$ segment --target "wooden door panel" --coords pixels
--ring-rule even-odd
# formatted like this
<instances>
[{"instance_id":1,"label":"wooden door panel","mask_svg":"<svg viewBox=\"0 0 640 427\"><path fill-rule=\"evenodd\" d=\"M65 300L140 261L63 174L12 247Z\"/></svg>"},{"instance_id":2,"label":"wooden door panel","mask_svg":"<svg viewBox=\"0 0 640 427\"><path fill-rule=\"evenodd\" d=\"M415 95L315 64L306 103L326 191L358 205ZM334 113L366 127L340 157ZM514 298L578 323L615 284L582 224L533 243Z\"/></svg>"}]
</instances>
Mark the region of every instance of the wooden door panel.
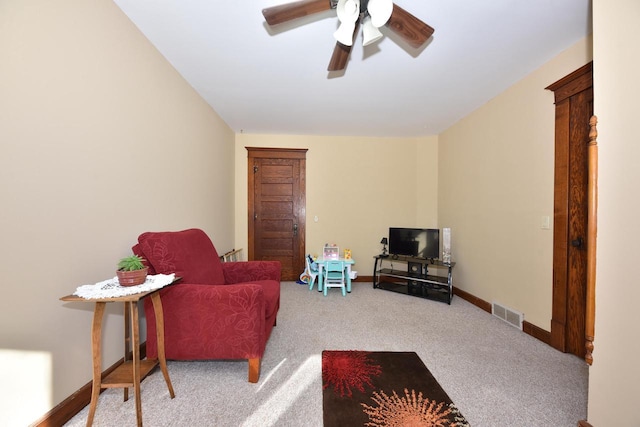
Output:
<instances>
[{"instance_id":1,"label":"wooden door panel","mask_svg":"<svg viewBox=\"0 0 640 427\"><path fill-rule=\"evenodd\" d=\"M567 185L569 174L569 127L560 124L569 123L570 111L570 103L567 99L556 104L555 157L554 192L553 281L553 300L551 330L551 345L558 350L565 351L565 328L567 316L566 310L567 298L568 245L569 241L568 221L569 215L568 205L569 189Z\"/></svg>"},{"instance_id":2,"label":"wooden door panel","mask_svg":"<svg viewBox=\"0 0 640 427\"><path fill-rule=\"evenodd\" d=\"M293 210L293 201L281 201L267 200L263 197L260 209L259 210L258 215L262 214L262 220L275 219L282 219L291 218L294 213Z\"/></svg>"},{"instance_id":3,"label":"wooden door panel","mask_svg":"<svg viewBox=\"0 0 640 427\"><path fill-rule=\"evenodd\" d=\"M589 120L592 114L589 110L590 102L593 96L592 90L586 90L572 96L570 100L570 116L569 125L570 129L569 184L569 234L568 257L569 263L567 284L568 288L567 297L567 324L566 351L583 357L585 352L584 342L585 338L587 262L587 230L588 208L587 192L588 186L588 162Z\"/></svg>"},{"instance_id":4,"label":"wooden door panel","mask_svg":"<svg viewBox=\"0 0 640 427\"><path fill-rule=\"evenodd\" d=\"M290 183L265 183L263 182L261 191L263 197L274 197L279 196L284 197L288 196L291 197L293 193L292 184Z\"/></svg>"},{"instance_id":5,"label":"wooden door panel","mask_svg":"<svg viewBox=\"0 0 640 427\"><path fill-rule=\"evenodd\" d=\"M282 264L282 280L296 280L304 268L305 177L305 162L306 150L288 150L248 148L249 155L249 259L264 260L277 260Z\"/></svg>"},{"instance_id":6,"label":"wooden door panel","mask_svg":"<svg viewBox=\"0 0 640 427\"><path fill-rule=\"evenodd\" d=\"M277 219L273 218L275 219L261 220L262 233L265 234L275 235L279 233L290 235L293 227L293 223L291 219Z\"/></svg>"},{"instance_id":7,"label":"wooden door panel","mask_svg":"<svg viewBox=\"0 0 640 427\"><path fill-rule=\"evenodd\" d=\"M589 121L593 111L592 65L591 62L546 88L554 92L556 108L555 140L554 229L553 264L553 304L551 326L551 345L560 350L580 356L585 355L585 338L587 262L588 178L588 161Z\"/></svg>"}]
</instances>

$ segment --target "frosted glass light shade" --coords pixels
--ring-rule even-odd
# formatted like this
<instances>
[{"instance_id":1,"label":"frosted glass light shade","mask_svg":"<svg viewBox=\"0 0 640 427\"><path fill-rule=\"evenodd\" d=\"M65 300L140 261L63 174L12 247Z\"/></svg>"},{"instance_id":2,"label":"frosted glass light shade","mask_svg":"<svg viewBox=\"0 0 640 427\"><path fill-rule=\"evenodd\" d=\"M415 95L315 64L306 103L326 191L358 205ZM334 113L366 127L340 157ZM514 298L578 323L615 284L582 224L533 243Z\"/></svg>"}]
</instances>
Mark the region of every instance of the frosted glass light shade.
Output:
<instances>
[{"instance_id":1,"label":"frosted glass light shade","mask_svg":"<svg viewBox=\"0 0 640 427\"><path fill-rule=\"evenodd\" d=\"M339 27L334 34L334 38L339 42L344 45L348 46L352 46L353 42L353 35L355 28L355 23L343 22Z\"/></svg>"},{"instance_id":2,"label":"frosted glass light shade","mask_svg":"<svg viewBox=\"0 0 640 427\"><path fill-rule=\"evenodd\" d=\"M355 23L358 18L360 11L360 4L359 0L339 0L336 9L338 18L341 23L350 22Z\"/></svg>"},{"instance_id":3,"label":"frosted glass light shade","mask_svg":"<svg viewBox=\"0 0 640 427\"><path fill-rule=\"evenodd\" d=\"M337 13L339 20L341 23L338 29L334 34L334 38L340 43L347 46L352 46L355 28L355 24L358 19L360 11L360 0L339 0L337 6Z\"/></svg>"},{"instance_id":4,"label":"frosted glass light shade","mask_svg":"<svg viewBox=\"0 0 640 427\"><path fill-rule=\"evenodd\" d=\"M393 0L369 0L368 4L367 9L371 18L372 23L374 27L378 28L384 25L389 19L392 13L393 9Z\"/></svg>"},{"instance_id":5,"label":"frosted glass light shade","mask_svg":"<svg viewBox=\"0 0 640 427\"><path fill-rule=\"evenodd\" d=\"M370 19L365 19L363 23L363 46L366 46L377 41L383 37L383 34L375 27Z\"/></svg>"}]
</instances>

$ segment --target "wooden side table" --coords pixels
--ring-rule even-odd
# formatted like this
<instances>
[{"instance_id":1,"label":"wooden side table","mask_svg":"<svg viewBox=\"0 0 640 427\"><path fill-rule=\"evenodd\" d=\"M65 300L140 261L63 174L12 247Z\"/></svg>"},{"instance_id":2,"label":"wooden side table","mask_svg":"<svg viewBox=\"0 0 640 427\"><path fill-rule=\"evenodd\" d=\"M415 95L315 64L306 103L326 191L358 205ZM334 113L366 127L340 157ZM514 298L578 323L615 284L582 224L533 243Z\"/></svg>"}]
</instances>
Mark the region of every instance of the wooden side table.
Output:
<instances>
[{"instance_id":1,"label":"wooden side table","mask_svg":"<svg viewBox=\"0 0 640 427\"><path fill-rule=\"evenodd\" d=\"M101 388L124 388L124 401L128 401L128 388L133 386L135 398L137 419L137 425L142 427L142 412L140 392L140 382L159 364L172 399L175 395L167 369L164 344L164 324L162 304L159 293L159 289L121 297L87 299L74 295L69 295L59 299L66 302L95 302L91 336L93 363L93 372L92 393L90 407L86 425L91 427L95 413ZM101 378L101 344L102 322L106 304L112 302L124 302L125 344L125 350L124 363L104 378ZM139 325L138 302L147 296L151 297L155 315L158 350L158 359L140 360L139 347ZM132 354L132 359L128 359L130 350Z\"/></svg>"}]
</instances>

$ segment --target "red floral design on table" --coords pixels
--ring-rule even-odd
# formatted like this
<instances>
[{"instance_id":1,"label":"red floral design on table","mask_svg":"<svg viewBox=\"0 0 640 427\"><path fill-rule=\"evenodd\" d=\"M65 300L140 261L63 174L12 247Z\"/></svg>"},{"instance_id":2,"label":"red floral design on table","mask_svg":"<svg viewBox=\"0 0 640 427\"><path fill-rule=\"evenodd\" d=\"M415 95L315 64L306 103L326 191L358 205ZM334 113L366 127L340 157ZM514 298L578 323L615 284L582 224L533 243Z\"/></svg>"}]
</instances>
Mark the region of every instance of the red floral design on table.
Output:
<instances>
[{"instance_id":1,"label":"red floral design on table","mask_svg":"<svg viewBox=\"0 0 640 427\"><path fill-rule=\"evenodd\" d=\"M333 387L335 393L343 397L347 396L352 398L352 387L365 393L365 386L373 389L372 378L381 374L381 368L368 357L369 352L353 351L332 351L330 352L323 352L322 365L323 363L323 389L329 387Z\"/></svg>"},{"instance_id":2,"label":"red floral design on table","mask_svg":"<svg viewBox=\"0 0 640 427\"><path fill-rule=\"evenodd\" d=\"M323 403L323 427L363 426L368 427L469 427L469 424L417 354L413 352L358 351L336 351L324 350L322 355Z\"/></svg>"},{"instance_id":3,"label":"red floral design on table","mask_svg":"<svg viewBox=\"0 0 640 427\"><path fill-rule=\"evenodd\" d=\"M421 391L416 395L416 391L404 389L404 396L400 397L394 390L392 396L389 396L383 391L373 393L372 400L378 405L374 406L361 403L365 413L369 416L369 422L364 425L367 427L398 426L424 427L449 426L467 425L451 420L452 415L457 415L457 408L444 402L439 402L425 398Z\"/></svg>"}]
</instances>

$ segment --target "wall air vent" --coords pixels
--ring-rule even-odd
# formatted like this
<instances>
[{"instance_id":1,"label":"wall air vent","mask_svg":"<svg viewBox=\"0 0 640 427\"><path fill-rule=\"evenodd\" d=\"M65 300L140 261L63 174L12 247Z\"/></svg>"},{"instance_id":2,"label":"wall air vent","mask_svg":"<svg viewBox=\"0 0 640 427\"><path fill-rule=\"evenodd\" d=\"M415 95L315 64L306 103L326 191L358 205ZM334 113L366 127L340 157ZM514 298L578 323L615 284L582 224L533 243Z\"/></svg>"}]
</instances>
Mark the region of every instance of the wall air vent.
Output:
<instances>
[{"instance_id":1,"label":"wall air vent","mask_svg":"<svg viewBox=\"0 0 640 427\"><path fill-rule=\"evenodd\" d=\"M522 326L524 318L524 314L504 306L494 301L492 304L492 314L497 317L503 320L512 326L522 330Z\"/></svg>"}]
</instances>

